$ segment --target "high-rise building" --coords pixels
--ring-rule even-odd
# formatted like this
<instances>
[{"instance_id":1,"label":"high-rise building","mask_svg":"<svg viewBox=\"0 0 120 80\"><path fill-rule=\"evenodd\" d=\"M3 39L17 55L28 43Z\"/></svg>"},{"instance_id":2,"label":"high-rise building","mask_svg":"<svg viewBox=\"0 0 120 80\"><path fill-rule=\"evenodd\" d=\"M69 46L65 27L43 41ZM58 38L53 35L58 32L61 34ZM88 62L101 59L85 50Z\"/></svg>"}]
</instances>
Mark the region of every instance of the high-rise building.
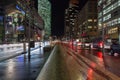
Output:
<instances>
[{"instance_id":1,"label":"high-rise building","mask_svg":"<svg viewBox=\"0 0 120 80\"><path fill-rule=\"evenodd\" d=\"M81 41L84 41L89 40L89 41L96 37L97 35L98 37L97 31L98 33L97 28L97 1L95 0L88 0L81 10L80 10L78 15L77 16L76 21L76 25L75 25L77 28L77 32L76 30L78 37L78 39L79 37Z\"/></svg>"},{"instance_id":2,"label":"high-rise building","mask_svg":"<svg viewBox=\"0 0 120 80\"><path fill-rule=\"evenodd\" d=\"M47 0L38 0L38 12L39 14L42 18L44 22L44 27L45 37L48 38L51 34L51 5L49 1Z\"/></svg>"},{"instance_id":3,"label":"high-rise building","mask_svg":"<svg viewBox=\"0 0 120 80\"><path fill-rule=\"evenodd\" d=\"M30 32L34 34L32 34L30 36L31 37L29 38L34 39L35 33L39 32L42 28L43 30L43 22L41 18L38 14L34 7L34 1L32 0L10 0L12 1L8 0L1 0L0 3L0 43L9 42L9 43L14 42L20 42L26 39L27 42L29 35L27 30L29 30L30 27ZM41 34L40 32L39 36Z\"/></svg>"},{"instance_id":4,"label":"high-rise building","mask_svg":"<svg viewBox=\"0 0 120 80\"><path fill-rule=\"evenodd\" d=\"M76 38L76 34L75 29L76 31L75 22L76 16L78 12L79 8L80 7L76 4L78 4L78 0L70 0L69 5L69 6L65 11L65 26L64 30L65 36L69 38L69 39L72 38Z\"/></svg>"},{"instance_id":5,"label":"high-rise building","mask_svg":"<svg viewBox=\"0 0 120 80\"><path fill-rule=\"evenodd\" d=\"M98 7L98 28L100 32L100 34L103 34L105 38L114 38L119 39L120 42L120 13L119 15L120 11L120 0L98 0L98 5L97 3Z\"/></svg>"}]
</instances>

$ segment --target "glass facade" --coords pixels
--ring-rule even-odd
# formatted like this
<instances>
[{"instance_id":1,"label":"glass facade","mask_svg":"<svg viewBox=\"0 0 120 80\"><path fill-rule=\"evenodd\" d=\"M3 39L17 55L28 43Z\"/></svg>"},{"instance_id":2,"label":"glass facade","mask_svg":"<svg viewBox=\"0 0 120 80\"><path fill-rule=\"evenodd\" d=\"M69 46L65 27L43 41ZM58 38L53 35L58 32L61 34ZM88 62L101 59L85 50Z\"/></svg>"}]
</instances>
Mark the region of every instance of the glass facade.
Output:
<instances>
[{"instance_id":1,"label":"glass facade","mask_svg":"<svg viewBox=\"0 0 120 80\"><path fill-rule=\"evenodd\" d=\"M120 14L120 0L99 0L98 2L98 6L102 8L98 9L99 13L98 11L98 30L99 28L101 32L102 29L103 27L106 32L105 35L109 35L110 38L118 38L119 31L120 17L119 12ZM102 24L102 26L99 25ZM113 36L116 35L118 36Z\"/></svg>"},{"instance_id":2,"label":"glass facade","mask_svg":"<svg viewBox=\"0 0 120 80\"><path fill-rule=\"evenodd\" d=\"M47 0L38 0L38 12L40 16L41 16L44 21L44 25L45 35L46 39L47 37L48 39L51 34L51 5L49 1Z\"/></svg>"},{"instance_id":3,"label":"glass facade","mask_svg":"<svg viewBox=\"0 0 120 80\"><path fill-rule=\"evenodd\" d=\"M13 12L8 14L7 14L5 18L5 23L6 21L5 28L5 38L6 42L17 42L21 41L22 40L19 40L23 38L19 36L24 36L25 26L23 25L24 15L20 12Z\"/></svg>"}]
</instances>

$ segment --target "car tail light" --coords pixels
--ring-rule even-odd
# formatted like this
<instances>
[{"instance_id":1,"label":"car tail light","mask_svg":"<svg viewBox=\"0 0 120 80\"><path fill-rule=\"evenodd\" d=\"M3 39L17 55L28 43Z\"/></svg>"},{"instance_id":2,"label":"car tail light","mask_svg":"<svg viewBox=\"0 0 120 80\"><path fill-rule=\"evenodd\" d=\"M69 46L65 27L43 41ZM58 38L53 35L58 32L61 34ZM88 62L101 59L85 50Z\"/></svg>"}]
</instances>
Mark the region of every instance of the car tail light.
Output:
<instances>
[{"instance_id":1,"label":"car tail light","mask_svg":"<svg viewBox=\"0 0 120 80\"><path fill-rule=\"evenodd\" d=\"M102 48L103 46L103 42L99 42L99 47Z\"/></svg>"},{"instance_id":2,"label":"car tail light","mask_svg":"<svg viewBox=\"0 0 120 80\"><path fill-rule=\"evenodd\" d=\"M78 41L77 45L81 45L83 43L79 42Z\"/></svg>"}]
</instances>

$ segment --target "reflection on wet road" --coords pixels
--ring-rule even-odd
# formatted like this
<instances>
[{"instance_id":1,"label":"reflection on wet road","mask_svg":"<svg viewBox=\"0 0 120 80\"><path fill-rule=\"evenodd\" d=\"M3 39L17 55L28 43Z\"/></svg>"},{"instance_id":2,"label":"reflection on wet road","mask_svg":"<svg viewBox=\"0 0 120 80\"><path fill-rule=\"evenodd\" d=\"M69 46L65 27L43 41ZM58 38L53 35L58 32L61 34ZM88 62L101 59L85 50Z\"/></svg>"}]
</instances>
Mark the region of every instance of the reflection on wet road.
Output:
<instances>
[{"instance_id":1,"label":"reflection on wet road","mask_svg":"<svg viewBox=\"0 0 120 80\"><path fill-rule=\"evenodd\" d=\"M24 54L8 60L1 62L0 63L0 80L35 80L38 75L40 71L48 56L48 54L43 55L43 52L39 49L37 49L33 51L32 50L30 62L27 57L28 57L27 54Z\"/></svg>"},{"instance_id":2,"label":"reflection on wet road","mask_svg":"<svg viewBox=\"0 0 120 80\"><path fill-rule=\"evenodd\" d=\"M78 49L77 47L67 44L63 44L63 47L64 45L67 49L68 47L68 50L66 50L67 54L69 55L68 58L73 57L73 60L75 60L74 64L76 61L78 65L79 63L79 67L77 67L80 71L81 74L85 76L81 77L82 78L86 78L83 80L113 80L117 79L115 80L120 80L120 74L119 72L120 66L119 62L117 65L116 63L120 61L120 57L119 56L117 57L108 55L109 52L105 51L104 55L100 50L98 51L99 50L90 49L80 48ZM77 75L82 76L78 73L75 74ZM72 61L69 63L68 64L72 63L71 64L71 65L73 64ZM76 70L76 68L73 69ZM69 67L71 68L70 65ZM72 67L74 67L73 65ZM72 75L74 75L73 73ZM83 73L85 74L82 74Z\"/></svg>"},{"instance_id":3,"label":"reflection on wet road","mask_svg":"<svg viewBox=\"0 0 120 80\"><path fill-rule=\"evenodd\" d=\"M104 67L106 67L104 68L110 71L118 76L120 76L120 71L119 73L120 67L120 62L119 64L120 60L120 56L115 57L117 56L110 56L108 53L110 52L106 51L105 52L103 55L102 51L95 50L81 49L82 50L78 50L78 55L81 55L94 62L98 64L99 66Z\"/></svg>"}]
</instances>

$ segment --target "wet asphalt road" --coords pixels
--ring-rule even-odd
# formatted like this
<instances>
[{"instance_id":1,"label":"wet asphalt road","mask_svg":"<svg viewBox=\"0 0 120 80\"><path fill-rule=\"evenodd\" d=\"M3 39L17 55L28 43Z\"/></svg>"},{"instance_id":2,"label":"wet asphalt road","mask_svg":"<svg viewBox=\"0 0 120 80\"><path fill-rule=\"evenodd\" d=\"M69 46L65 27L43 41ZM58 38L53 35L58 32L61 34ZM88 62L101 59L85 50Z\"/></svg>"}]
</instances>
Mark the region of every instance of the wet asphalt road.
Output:
<instances>
[{"instance_id":1,"label":"wet asphalt road","mask_svg":"<svg viewBox=\"0 0 120 80\"><path fill-rule=\"evenodd\" d=\"M98 64L100 64L98 65L102 67L103 65L107 71L108 70L114 74L120 77L120 70L119 72L120 68L120 55L118 56L111 56L109 55L109 51L105 50L105 52L103 55L102 51L98 50L95 50L91 49L93 50L85 49L82 49L78 50L78 55L82 55L88 59Z\"/></svg>"},{"instance_id":2,"label":"wet asphalt road","mask_svg":"<svg viewBox=\"0 0 120 80\"><path fill-rule=\"evenodd\" d=\"M43 54L43 50L41 49L37 49L33 51L31 51L31 58L29 61L28 58L27 54L23 54L14 58L10 59L0 62L0 80L35 80L39 74L41 69L42 69L43 66L48 57L50 52L45 52L47 53Z\"/></svg>"}]
</instances>

